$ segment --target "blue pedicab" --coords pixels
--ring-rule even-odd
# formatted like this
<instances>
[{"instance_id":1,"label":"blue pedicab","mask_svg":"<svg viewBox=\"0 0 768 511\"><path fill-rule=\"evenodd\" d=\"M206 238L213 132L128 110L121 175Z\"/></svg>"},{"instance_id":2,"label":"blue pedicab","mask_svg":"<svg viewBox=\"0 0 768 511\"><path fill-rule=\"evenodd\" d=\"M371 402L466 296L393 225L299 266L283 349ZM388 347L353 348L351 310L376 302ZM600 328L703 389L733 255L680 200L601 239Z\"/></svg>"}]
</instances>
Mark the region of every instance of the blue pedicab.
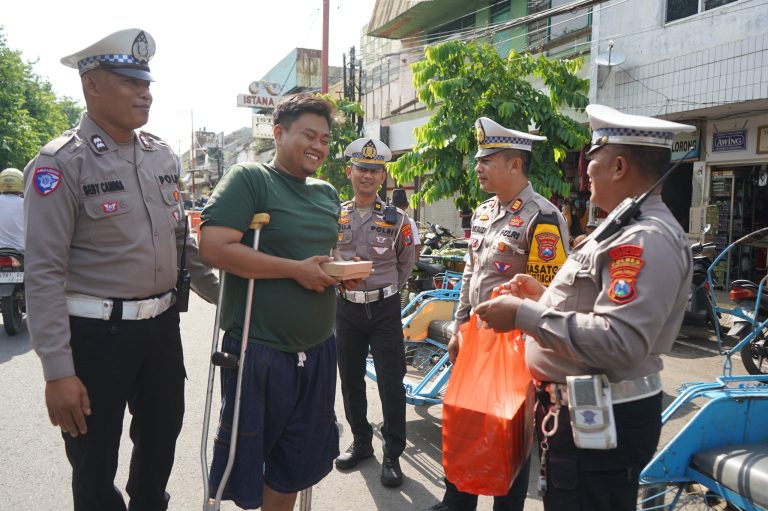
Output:
<instances>
[{"instance_id":1,"label":"blue pedicab","mask_svg":"<svg viewBox=\"0 0 768 511\"><path fill-rule=\"evenodd\" d=\"M752 246L768 247L768 228L755 232L738 240L726 248L714 261L707 272L712 306L716 314L730 314L751 321L753 330L728 351L723 349L719 324L715 323L718 346L725 357L723 364L723 374L713 382L686 383L678 391L678 396L662 414L663 425L695 400L700 407L686 424L655 456L642 472L638 509L701 509L768 510L768 375L732 376L732 357L757 336L764 335L768 326L768 319L761 322L746 317L740 308L728 308L717 305L714 293L713 267L737 245L747 243ZM760 305L759 298L768 278L764 276L759 284L754 319Z\"/></svg>"},{"instance_id":2,"label":"blue pedicab","mask_svg":"<svg viewBox=\"0 0 768 511\"><path fill-rule=\"evenodd\" d=\"M450 375L451 367L446 346L450 338L450 326L458 305L462 273L447 271L438 281L441 285L437 289L425 291L416 295L402 311L401 315L403 327L405 354L408 369L404 381L406 392L406 402L415 405L423 405L440 404ZM377 379L373 359L369 356L367 360L366 375L374 381Z\"/></svg>"}]
</instances>

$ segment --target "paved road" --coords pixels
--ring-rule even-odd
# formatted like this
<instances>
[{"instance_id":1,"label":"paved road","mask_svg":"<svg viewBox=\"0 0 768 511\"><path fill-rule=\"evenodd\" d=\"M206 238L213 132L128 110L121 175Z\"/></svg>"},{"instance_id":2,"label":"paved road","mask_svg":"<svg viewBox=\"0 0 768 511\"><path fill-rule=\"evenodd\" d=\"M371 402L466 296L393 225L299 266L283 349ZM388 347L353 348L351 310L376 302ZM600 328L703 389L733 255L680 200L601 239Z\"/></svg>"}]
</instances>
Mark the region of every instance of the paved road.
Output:
<instances>
[{"instance_id":1,"label":"paved road","mask_svg":"<svg viewBox=\"0 0 768 511\"><path fill-rule=\"evenodd\" d=\"M44 407L42 373L38 359L31 350L26 329L13 338L0 331L0 436L2 440L0 454L0 509L19 511L65 511L71 509L69 466L65 458L62 441L56 429L50 426ZM335 470L314 489L313 511L419 510L429 507L441 497L443 491L440 444L441 406L415 407L408 405L408 445L402 459L402 466L407 480L400 489L385 489L379 483L381 442L375 439L376 459L363 462L358 469L344 474ZM178 443L176 465L168 488L172 496L170 510L201 510L202 492L199 447L214 308L193 296L190 303L190 312L183 315L182 326L189 380L186 391L187 409L184 428ZM669 356L665 357L664 389L667 401L671 401L679 384L686 380L707 381L721 373L721 358L712 350L713 342L699 337L703 333L694 331L691 338L680 339ZM376 386L369 382L370 419L377 431L382 423ZM117 482L121 488L125 485L131 443L125 433ZM543 505L533 489L526 504L526 511L540 511ZM491 511L491 498L482 497L477 511ZM343 430L341 448L345 448L352 439L347 427ZM343 418L343 407L338 393L336 407L338 417ZM670 436L684 418L663 433L665 438ZM744 374L737 360L733 372ZM238 509L225 503L224 510ZM538 474L533 468L532 479Z\"/></svg>"}]
</instances>

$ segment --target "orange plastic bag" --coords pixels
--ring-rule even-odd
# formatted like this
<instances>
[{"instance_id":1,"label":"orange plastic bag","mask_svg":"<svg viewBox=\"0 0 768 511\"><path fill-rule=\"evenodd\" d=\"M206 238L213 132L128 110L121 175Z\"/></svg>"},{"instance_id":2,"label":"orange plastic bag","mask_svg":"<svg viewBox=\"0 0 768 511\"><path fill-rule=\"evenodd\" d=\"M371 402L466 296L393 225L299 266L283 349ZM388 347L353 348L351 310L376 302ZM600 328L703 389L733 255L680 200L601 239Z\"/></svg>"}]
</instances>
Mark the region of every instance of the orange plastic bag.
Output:
<instances>
[{"instance_id":1,"label":"orange plastic bag","mask_svg":"<svg viewBox=\"0 0 768 511\"><path fill-rule=\"evenodd\" d=\"M534 401L532 377L525 363L524 341L519 331L496 333L492 329L478 328L479 319L473 313L469 322L462 325L461 332L463 340L456 363L453 368L443 403L443 422L442 431L443 465L447 479L461 491L478 495L505 496L531 451L533 439L533 407Z\"/></svg>"}]
</instances>

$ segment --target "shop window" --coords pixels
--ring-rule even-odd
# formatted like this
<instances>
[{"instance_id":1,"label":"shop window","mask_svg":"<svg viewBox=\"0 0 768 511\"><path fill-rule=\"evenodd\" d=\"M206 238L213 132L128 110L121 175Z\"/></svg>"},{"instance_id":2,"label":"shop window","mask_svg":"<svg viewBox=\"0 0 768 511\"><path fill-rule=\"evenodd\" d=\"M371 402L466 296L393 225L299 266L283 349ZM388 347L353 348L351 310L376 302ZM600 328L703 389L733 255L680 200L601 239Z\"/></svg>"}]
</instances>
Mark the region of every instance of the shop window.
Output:
<instances>
[{"instance_id":1,"label":"shop window","mask_svg":"<svg viewBox=\"0 0 768 511\"><path fill-rule=\"evenodd\" d=\"M428 33L427 38L427 44L433 44L445 40L461 31L475 27L475 12L472 13L450 22L439 26Z\"/></svg>"},{"instance_id":2,"label":"shop window","mask_svg":"<svg viewBox=\"0 0 768 511\"><path fill-rule=\"evenodd\" d=\"M591 7L584 8L545 18L528 24L528 48L535 49L546 50L549 56L560 58L567 57L581 52L580 48L587 48L591 33ZM529 0L529 14L533 14L564 5L572 2L572 0Z\"/></svg>"},{"instance_id":3,"label":"shop window","mask_svg":"<svg viewBox=\"0 0 768 511\"><path fill-rule=\"evenodd\" d=\"M509 0L498 1L491 6L490 21L492 25L508 21L512 19L511 12L511 6ZM511 38L512 34L511 30L508 29L492 34L492 43L496 48L499 54L506 57L513 46Z\"/></svg>"},{"instance_id":4,"label":"shop window","mask_svg":"<svg viewBox=\"0 0 768 511\"><path fill-rule=\"evenodd\" d=\"M667 0L666 17L666 23L687 17L719 7L739 0Z\"/></svg>"}]
</instances>

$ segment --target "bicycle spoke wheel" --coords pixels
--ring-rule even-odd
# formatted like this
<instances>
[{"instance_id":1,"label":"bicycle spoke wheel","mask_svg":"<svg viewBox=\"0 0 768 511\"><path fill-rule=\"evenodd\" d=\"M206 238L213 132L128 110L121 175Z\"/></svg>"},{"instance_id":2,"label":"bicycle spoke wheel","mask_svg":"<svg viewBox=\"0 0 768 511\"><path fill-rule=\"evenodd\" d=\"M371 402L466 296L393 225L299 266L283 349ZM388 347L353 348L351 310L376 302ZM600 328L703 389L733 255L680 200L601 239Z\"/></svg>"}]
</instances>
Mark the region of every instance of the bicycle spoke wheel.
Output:
<instances>
[{"instance_id":1,"label":"bicycle spoke wheel","mask_svg":"<svg viewBox=\"0 0 768 511\"><path fill-rule=\"evenodd\" d=\"M651 510L664 511L678 510L695 511L723 511L729 509L735 509L728 506L727 502L718 495L710 491L705 487L697 483L688 482L675 485L665 485L661 484L641 485L639 489L637 509L645 511Z\"/></svg>"}]
</instances>

